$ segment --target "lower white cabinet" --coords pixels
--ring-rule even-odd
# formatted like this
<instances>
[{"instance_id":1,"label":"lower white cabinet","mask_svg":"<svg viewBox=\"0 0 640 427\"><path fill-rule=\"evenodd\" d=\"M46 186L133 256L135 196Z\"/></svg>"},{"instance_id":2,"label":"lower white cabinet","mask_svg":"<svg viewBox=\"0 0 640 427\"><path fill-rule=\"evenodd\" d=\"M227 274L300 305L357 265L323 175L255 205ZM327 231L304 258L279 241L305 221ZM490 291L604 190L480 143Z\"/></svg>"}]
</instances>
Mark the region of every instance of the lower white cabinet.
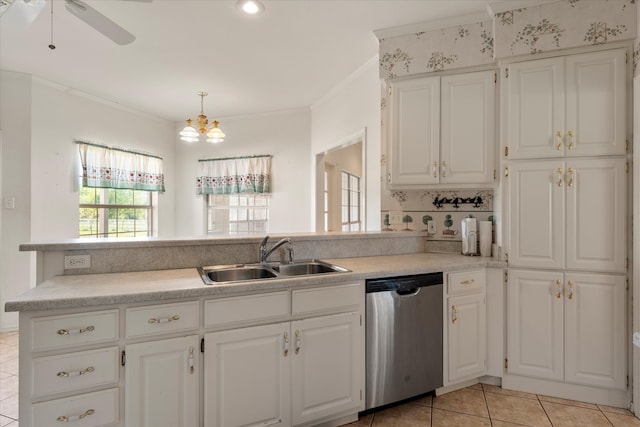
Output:
<instances>
[{"instance_id":1,"label":"lower white cabinet","mask_svg":"<svg viewBox=\"0 0 640 427\"><path fill-rule=\"evenodd\" d=\"M205 334L204 399L205 427L220 427L280 425L285 426L305 424L351 410L356 413L361 403L361 364L363 360L359 311L311 318L296 321L215 332Z\"/></svg>"},{"instance_id":2,"label":"lower white cabinet","mask_svg":"<svg viewBox=\"0 0 640 427\"><path fill-rule=\"evenodd\" d=\"M218 426L222 427L264 425L275 425L286 426L290 425L290 359L292 352L292 341L290 337L290 322L214 332L205 334L204 377L204 418L206 427Z\"/></svg>"},{"instance_id":3,"label":"lower white cabinet","mask_svg":"<svg viewBox=\"0 0 640 427\"><path fill-rule=\"evenodd\" d=\"M198 335L151 341L126 346L125 399L125 422L127 427L188 427L197 425L199 421L198 403L199 399L199 379L202 374L199 365L200 352Z\"/></svg>"},{"instance_id":4,"label":"lower white cabinet","mask_svg":"<svg viewBox=\"0 0 640 427\"><path fill-rule=\"evenodd\" d=\"M626 389L626 355L625 351L626 323L626 277L621 275L591 274L555 271L510 270L508 290L508 373L536 378L611 389Z\"/></svg>"},{"instance_id":5,"label":"lower white cabinet","mask_svg":"<svg viewBox=\"0 0 640 427\"><path fill-rule=\"evenodd\" d=\"M360 337L360 312L354 312L306 319L293 322L291 327L293 343L292 372L292 387L293 425L300 425L351 409L357 410L362 400L362 391L360 368L364 357Z\"/></svg>"},{"instance_id":6,"label":"lower white cabinet","mask_svg":"<svg viewBox=\"0 0 640 427\"><path fill-rule=\"evenodd\" d=\"M448 384L470 378L476 378L484 375L486 359L486 321L485 298L484 292L475 294L449 298L448 350L448 370L447 374Z\"/></svg>"},{"instance_id":7,"label":"lower white cabinet","mask_svg":"<svg viewBox=\"0 0 640 427\"><path fill-rule=\"evenodd\" d=\"M466 380L480 377L485 374L487 353L486 346L487 337L486 330L486 274L484 269L447 274L447 290L445 318L445 349L444 358L445 364L444 385L451 385Z\"/></svg>"}]
</instances>

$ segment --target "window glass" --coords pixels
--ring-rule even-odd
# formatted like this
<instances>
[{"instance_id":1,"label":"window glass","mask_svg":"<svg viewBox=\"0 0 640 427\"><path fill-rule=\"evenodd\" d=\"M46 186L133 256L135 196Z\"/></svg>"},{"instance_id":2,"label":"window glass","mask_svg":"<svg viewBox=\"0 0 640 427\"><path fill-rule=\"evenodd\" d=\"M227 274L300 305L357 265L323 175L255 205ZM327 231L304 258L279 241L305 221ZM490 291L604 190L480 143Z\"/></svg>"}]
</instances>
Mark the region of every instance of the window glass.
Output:
<instances>
[{"instance_id":1,"label":"window glass","mask_svg":"<svg viewBox=\"0 0 640 427\"><path fill-rule=\"evenodd\" d=\"M154 232L153 225L153 192L127 189L97 188L81 187L79 194L79 220L78 237L144 237L153 236Z\"/></svg>"},{"instance_id":2,"label":"window glass","mask_svg":"<svg viewBox=\"0 0 640 427\"><path fill-rule=\"evenodd\" d=\"M207 234L212 235L257 234L264 234L268 232L269 209L269 197L257 194L234 194L232 195L206 195L205 200L207 215Z\"/></svg>"}]
</instances>

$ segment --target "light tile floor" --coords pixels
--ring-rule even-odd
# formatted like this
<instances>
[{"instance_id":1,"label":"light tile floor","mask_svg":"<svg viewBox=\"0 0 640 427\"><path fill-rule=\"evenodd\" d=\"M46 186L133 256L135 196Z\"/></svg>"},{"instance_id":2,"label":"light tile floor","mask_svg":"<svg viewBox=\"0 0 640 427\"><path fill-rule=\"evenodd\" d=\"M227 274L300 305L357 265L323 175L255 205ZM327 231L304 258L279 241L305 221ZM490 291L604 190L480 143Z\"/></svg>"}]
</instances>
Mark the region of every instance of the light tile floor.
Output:
<instances>
[{"instance_id":1,"label":"light tile floor","mask_svg":"<svg viewBox=\"0 0 640 427\"><path fill-rule=\"evenodd\" d=\"M0 427L19 427L18 418L18 332L7 332L5 333L0 333Z\"/></svg>"},{"instance_id":2,"label":"light tile floor","mask_svg":"<svg viewBox=\"0 0 640 427\"><path fill-rule=\"evenodd\" d=\"M512 427L521 426L544 427L597 427L602 426L613 427L640 426L640 422L629 410L587 403L507 390L491 385L476 384L476 385L436 397L429 396L420 398L395 406L361 416L358 421L349 425L353 427L480 427Z\"/></svg>"},{"instance_id":3,"label":"light tile floor","mask_svg":"<svg viewBox=\"0 0 640 427\"><path fill-rule=\"evenodd\" d=\"M357 422L349 425L353 427L443 427L447 426L460 427L513 427L517 426L572 427L595 427L604 426L625 427L640 426L640 421L631 414L629 410L526 393L504 390L495 386L477 384L473 386L437 397L428 396L361 416ZM0 427L18 427L18 332L0 333Z\"/></svg>"}]
</instances>

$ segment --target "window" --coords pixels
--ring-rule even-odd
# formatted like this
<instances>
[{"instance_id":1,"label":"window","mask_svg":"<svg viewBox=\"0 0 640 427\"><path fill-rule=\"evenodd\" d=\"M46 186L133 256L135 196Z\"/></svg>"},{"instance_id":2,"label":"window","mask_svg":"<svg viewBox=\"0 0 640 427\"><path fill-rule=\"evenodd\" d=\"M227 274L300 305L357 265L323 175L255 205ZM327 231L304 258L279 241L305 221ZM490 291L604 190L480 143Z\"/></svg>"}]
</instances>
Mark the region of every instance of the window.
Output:
<instances>
[{"instance_id":1,"label":"window","mask_svg":"<svg viewBox=\"0 0 640 427\"><path fill-rule=\"evenodd\" d=\"M74 141L78 145L80 165L82 172L79 199L79 220L78 233L79 237L141 237L153 236L157 228L154 213L154 206L157 206L157 192L165 192L162 157L127 149L117 148L85 141Z\"/></svg>"},{"instance_id":2,"label":"window","mask_svg":"<svg viewBox=\"0 0 640 427\"><path fill-rule=\"evenodd\" d=\"M207 234L214 235L264 234L268 232L269 206L269 200L268 196L259 194L207 194L205 197L206 208Z\"/></svg>"},{"instance_id":3,"label":"window","mask_svg":"<svg viewBox=\"0 0 640 427\"><path fill-rule=\"evenodd\" d=\"M342 231L360 231L361 227L360 214L360 177L357 176L345 171L342 171L341 187L342 191Z\"/></svg>"},{"instance_id":4,"label":"window","mask_svg":"<svg viewBox=\"0 0 640 427\"><path fill-rule=\"evenodd\" d=\"M154 201L157 197L157 193L148 191L127 189L101 188L82 187L80 191L79 214L79 228L78 233L79 237L146 237L154 235Z\"/></svg>"}]
</instances>

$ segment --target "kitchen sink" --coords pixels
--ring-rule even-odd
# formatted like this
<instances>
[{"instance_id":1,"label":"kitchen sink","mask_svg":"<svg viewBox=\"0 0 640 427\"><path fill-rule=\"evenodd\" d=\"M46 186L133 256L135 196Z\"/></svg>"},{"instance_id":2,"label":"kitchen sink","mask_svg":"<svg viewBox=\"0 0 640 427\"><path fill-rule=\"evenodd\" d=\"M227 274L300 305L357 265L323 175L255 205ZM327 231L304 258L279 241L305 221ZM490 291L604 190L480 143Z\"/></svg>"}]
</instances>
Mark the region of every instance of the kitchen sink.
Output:
<instances>
[{"instance_id":1,"label":"kitchen sink","mask_svg":"<svg viewBox=\"0 0 640 427\"><path fill-rule=\"evenodd\" d=\"M327 273L346 272L350 270L322 261L313 259L297 261L292 263L244 264L201 267L197 269L204 283L208 285L213 285L221 283L243 281L257 280L319 274Z\"/></svg>"},{"instance_id":2,"label":"kitchen sink","mask_svg":"<svg viewBox=\"0 0 640 427\"><path fill-rule=\"evenodd\" d=\"M346 272L348 270L338 266L329 264L318 260L311 260L307 261L303 261L285 264L280 264L273 267L274 270L278 272L282 276L292 276L314 274L337 272Z\"/></svg>"}]
</instances>

